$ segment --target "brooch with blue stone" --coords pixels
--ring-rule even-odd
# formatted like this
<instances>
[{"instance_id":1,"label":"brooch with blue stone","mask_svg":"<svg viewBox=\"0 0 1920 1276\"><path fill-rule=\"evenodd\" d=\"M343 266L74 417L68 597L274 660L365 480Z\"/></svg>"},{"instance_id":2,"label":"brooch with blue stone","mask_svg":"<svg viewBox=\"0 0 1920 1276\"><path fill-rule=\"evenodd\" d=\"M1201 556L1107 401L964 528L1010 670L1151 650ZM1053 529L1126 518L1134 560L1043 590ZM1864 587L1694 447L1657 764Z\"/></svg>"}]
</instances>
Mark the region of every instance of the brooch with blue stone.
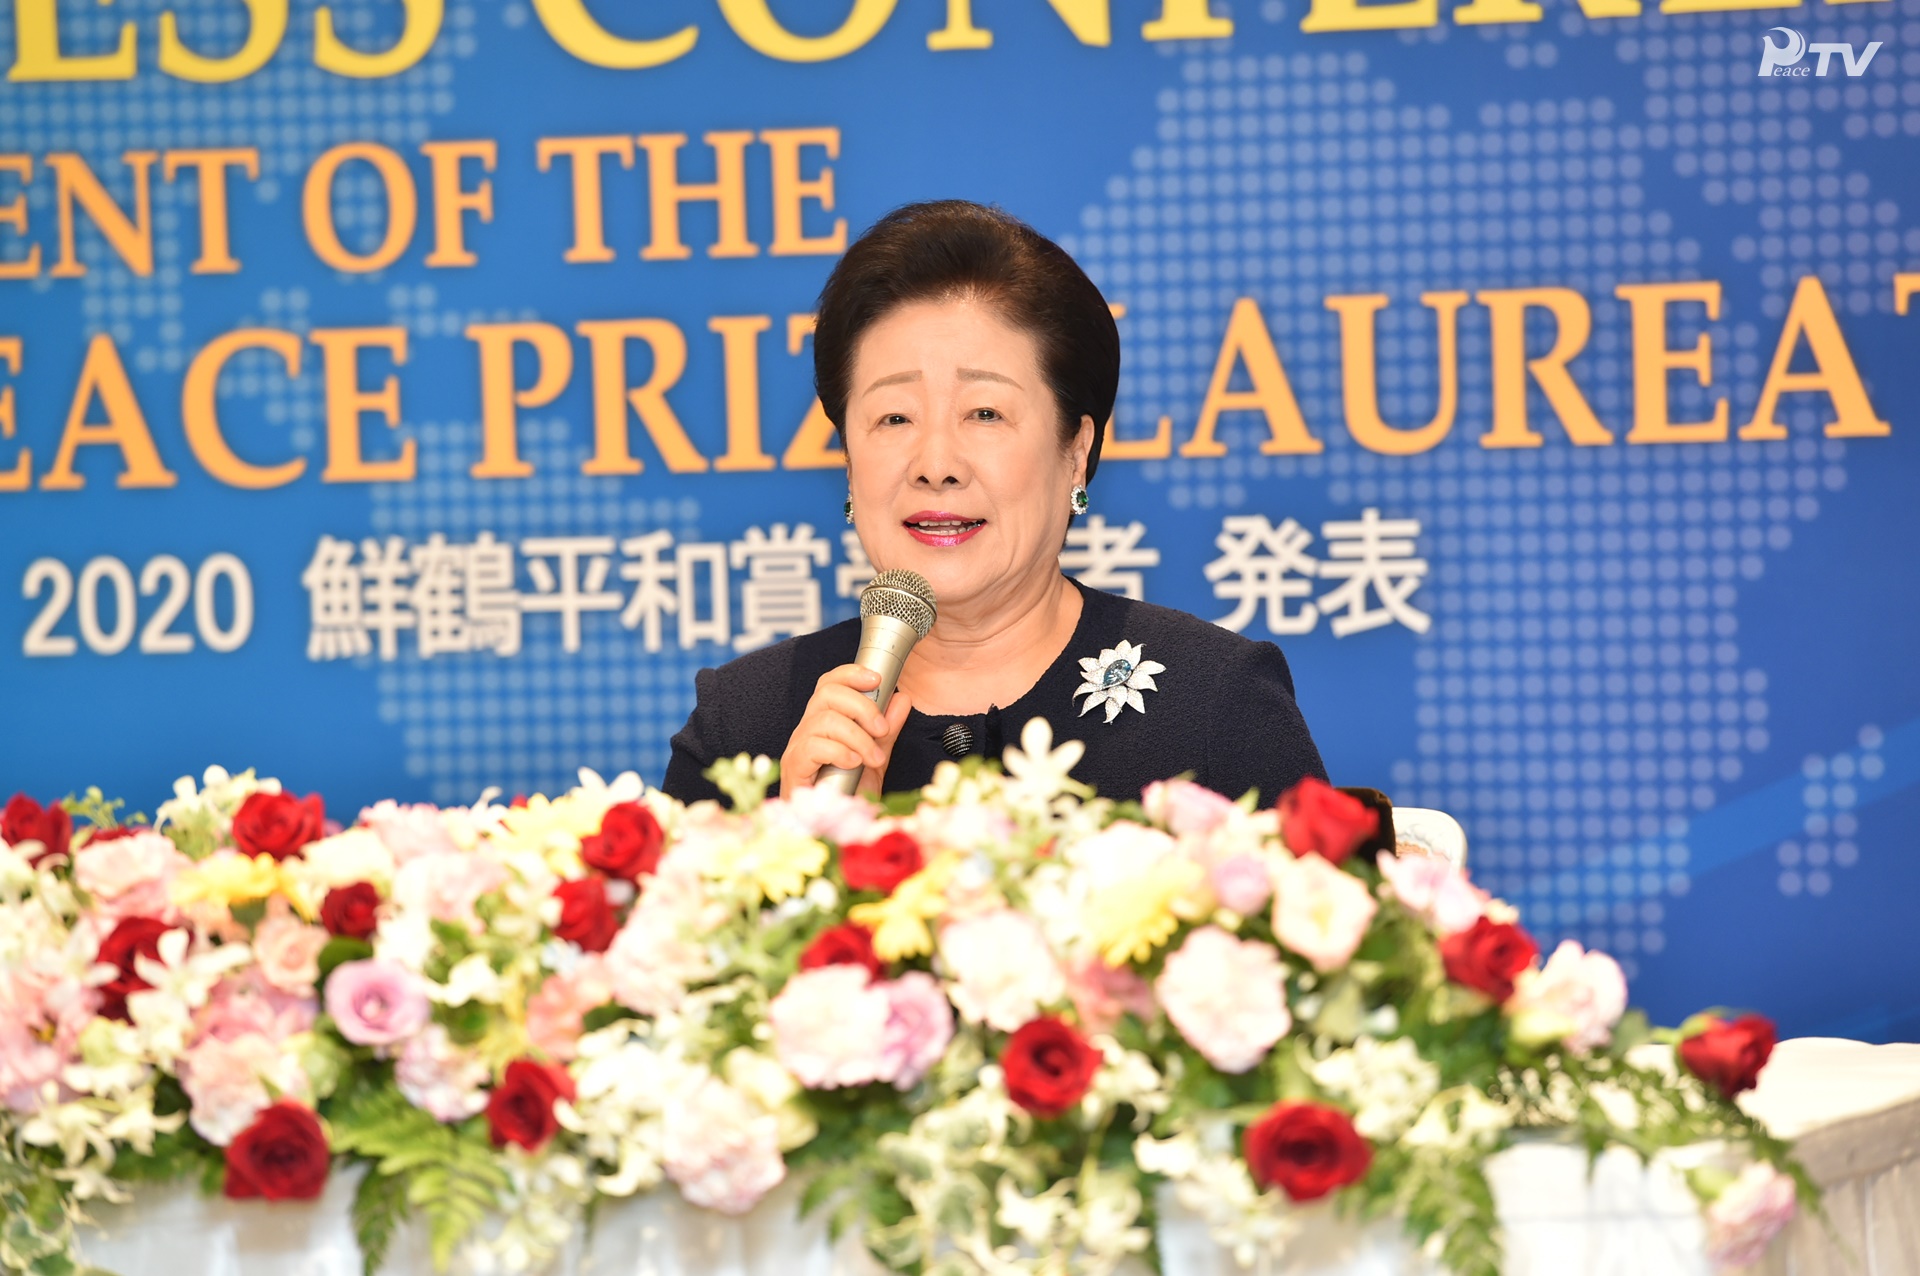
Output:
<instances>
[{"instance_id":1,"label":"brooch with blue stone","mask_svg":"<svg viewBox=\"0 0 1920 1276\"><path fill-rule=\"evenodd\" d=\"M1123 640L1115 647L1104 650L1098 658L1080 658L1083 681L1073 694L1075 698L1085 695L1086 699L1080 710L1082 716L1103 703L1106 707L1105 721L1111 723L1126 706L1145 714L1145 704L1140 692L1158 690L1153 675L1167 668L1158 662L1144 659L1143 648Z\"/></svg>"}]
</instances>

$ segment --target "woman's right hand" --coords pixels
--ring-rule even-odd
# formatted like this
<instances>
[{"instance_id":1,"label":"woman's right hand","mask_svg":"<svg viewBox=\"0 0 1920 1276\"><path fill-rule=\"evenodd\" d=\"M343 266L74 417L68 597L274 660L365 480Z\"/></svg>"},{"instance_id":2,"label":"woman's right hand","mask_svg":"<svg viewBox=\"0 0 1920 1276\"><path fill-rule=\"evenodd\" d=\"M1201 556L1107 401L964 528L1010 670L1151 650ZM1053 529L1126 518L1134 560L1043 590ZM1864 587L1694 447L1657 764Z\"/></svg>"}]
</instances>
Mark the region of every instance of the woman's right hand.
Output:
<instances>
[{"instance_id":1,"label":"woman's right hand","mask_svg":"<svg viewBox=\"0 0 1920 1276\"><path fill-rule=\"evenodd\" d=\"M911 707L909 695L897 686L883 715L867 694L879 686L880 674L850 662L822 674L780 761L781 796L815 783L823 767L864 768L858 791L878 797L891 751Z\"/></svg>"}]
</instances>

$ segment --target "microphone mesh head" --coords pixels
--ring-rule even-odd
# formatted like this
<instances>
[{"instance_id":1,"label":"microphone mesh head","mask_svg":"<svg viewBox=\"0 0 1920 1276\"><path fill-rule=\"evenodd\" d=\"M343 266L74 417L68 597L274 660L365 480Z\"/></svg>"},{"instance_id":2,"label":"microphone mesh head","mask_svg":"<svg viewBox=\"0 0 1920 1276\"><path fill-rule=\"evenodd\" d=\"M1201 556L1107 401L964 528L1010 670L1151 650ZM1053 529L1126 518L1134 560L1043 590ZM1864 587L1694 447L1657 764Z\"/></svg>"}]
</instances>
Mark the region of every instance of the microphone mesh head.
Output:
<instances>
[{"instance_id":1,"label":"microphone mesh head","mask_svg":"<svg viewBox=\"0 0 1920 1276\"><path fill-rule=\"evenodd\" d=\"M892 569L879 573L863 590L860 596L860 609L862 617L880 615L898 619L912 626L920 638L925 638L935 621L935 604L932 588L924 577L912 571Z\"/></svg>"}]
</instances>

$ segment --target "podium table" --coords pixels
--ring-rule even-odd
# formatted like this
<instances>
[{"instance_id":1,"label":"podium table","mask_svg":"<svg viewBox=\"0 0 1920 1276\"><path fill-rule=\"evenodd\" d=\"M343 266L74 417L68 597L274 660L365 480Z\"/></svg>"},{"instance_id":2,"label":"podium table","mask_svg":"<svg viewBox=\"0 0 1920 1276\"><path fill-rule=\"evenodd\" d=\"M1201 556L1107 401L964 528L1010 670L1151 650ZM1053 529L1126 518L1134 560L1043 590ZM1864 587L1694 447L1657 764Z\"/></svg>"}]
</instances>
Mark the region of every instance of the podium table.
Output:
<instances>
[{"instance_id":1,"label":"podium table","mask_svg":"<svg viewBox=\"0 0 1920 1276\"><path fill-rule=\"evenodd\" d=\"M1778 1133L1798 1139L1801 1157L1824 1188L1833 1233L1804 1215L1776 1242L1760 1271L1769 1276L1912 1276L1920 1271L1920 1045L1871 1046L1828 1038L1783 1041L1745 1106ZM1678 1174L1661 1164L1645 1170L1628 1152L1612 1151L1589 1173L1583 1149L1549 1139L1522 1143L1489 1165L1513 1276L1710 1276L1699 1209ZM131 1205L96 1210L105 1232L85 1231L80 1242L84 1258L123 1276L359 1276L360 1261L348 1215L354 1180L342 1174L315 1203L228 1202L180 1188L142 1190ZM684 1206L668 1187L642 1199L604 1204L591 1237L570 1245L557 1270L564 1276L870 1276L881 1271L849 1238L830 1246L822 1223L796 1218L797 1189L787 1183L742 1220ZM1426 1276L1434 1271L1390 1224L1354 1226L1322 1207L1314 1209L1288 1261L1255 1269L1265 1276ZM1165 1276L1225 1276L1240 1271L1195 1218L1168 1201L1161 1237ZM422 1228L396 1237L386 1270L400 1276L431 1273Z\"/></svg>"}]
</instances>

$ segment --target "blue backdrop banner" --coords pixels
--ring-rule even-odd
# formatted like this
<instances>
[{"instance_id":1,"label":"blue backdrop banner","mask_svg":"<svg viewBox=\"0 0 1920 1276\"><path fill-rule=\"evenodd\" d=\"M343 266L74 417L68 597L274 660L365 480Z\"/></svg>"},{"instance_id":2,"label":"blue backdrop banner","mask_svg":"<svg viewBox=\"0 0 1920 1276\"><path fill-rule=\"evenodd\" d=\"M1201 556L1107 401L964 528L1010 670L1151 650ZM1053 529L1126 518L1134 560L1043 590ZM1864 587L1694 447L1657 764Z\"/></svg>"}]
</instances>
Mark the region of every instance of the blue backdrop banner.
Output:
<instances>
[{"instance_id":1,"label":"blue backdrop banner","mask_svg":"<svg viewBox=\"0 0 1920 1276\"><path fill-rule=\"evenodd\" d=\"M1282 642L1333 777L1460 817L1480 881L1518 904L1544 941L1570 936L1618 953L1656 1018L1717 1002L1764 1007L1791 1033L1920 1038L1920 952L1907 939L1920 884L1920 555L1920 314L1920 0L1470 0L656 0L3 0L0 13L0 787L50 799L96 783L152 810L178 775L215 763L277 775L345 819L379 796L465 803L485 788L556 791L582 766L659 778L699 667L847 616L870 568L841 520L840 453L810 391L811 301L848 237L895 204L949 195L1002 204L1074 253L1120 314L1126 369L1098 483L1062 561L1079 578Z\"/></svg>"}]
</instances>

